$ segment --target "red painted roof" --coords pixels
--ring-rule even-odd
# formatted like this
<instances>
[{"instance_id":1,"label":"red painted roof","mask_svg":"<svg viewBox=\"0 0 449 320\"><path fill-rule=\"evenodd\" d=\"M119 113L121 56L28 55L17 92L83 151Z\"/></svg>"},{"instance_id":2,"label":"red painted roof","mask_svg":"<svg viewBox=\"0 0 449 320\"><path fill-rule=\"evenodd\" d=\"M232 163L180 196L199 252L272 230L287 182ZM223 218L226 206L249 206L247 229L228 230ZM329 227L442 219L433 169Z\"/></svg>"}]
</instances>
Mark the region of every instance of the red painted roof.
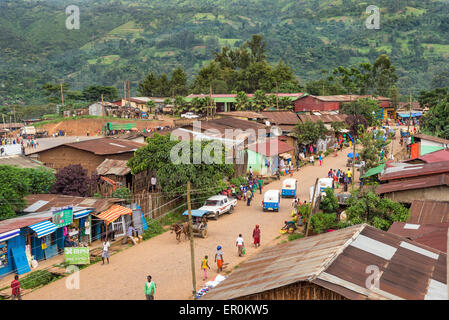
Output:
<instances>
[{"instance_id":1,"label":"red painted roof","mask_svg":"<svg viewBox=\"0 0 449 320\"><path fill-rule=\"evenodd\" d=\"M414 200L411 205L409 218L407 220L408 223L421 224L429 224L449 222L449 202L444 201L426 200Z\"/></svg>"},{"instance_id":2,"label":"red painted roof","mask_svg":"<svg viewBox=\"0 0 449 320\"><path fill-rule=\"evenodd\" d=\"M133 152L145 145L146 144L139 143L132 141L119 139L105 138L101 138L99 139L82 141L78 142L65 144L67 146L78 149L90 152L99 155L119 154L120 153Z\"/></svg>"},{"instance_id":3,"label":"red painted roof","mask_svg":"<svg viewBox=\"0 0 449 320\"><path fill-rule=\"evenodd\" d=\"M271 156L284 153L289 151L294 150L294 147L287 144L287 143L280 141L280 139L276 137L277 138L272 138L264 140L266 141L256 143L248 146L248 149L253 151L264 155L265 156Z\"/></svg>"}]
</instances>

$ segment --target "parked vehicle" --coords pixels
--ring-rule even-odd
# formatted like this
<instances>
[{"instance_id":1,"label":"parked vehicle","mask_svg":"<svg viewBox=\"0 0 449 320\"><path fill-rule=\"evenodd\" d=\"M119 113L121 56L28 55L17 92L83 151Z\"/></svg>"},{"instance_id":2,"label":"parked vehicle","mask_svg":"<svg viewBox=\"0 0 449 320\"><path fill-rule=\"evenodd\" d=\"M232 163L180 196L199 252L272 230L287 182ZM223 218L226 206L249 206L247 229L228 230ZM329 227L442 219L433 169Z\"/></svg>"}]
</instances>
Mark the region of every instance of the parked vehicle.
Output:
<instances>
[{"instance_id":1,"label":"parked vehicle","mask_svg":"<svg viewBox=\"0 0 449 320\"><path fill-rule=\"evenodd\" d=\"M207 199L202 207L197 210L204 210L208 212L208 216L213 216L216 221L220 215L226 213L232 213L234 209L237 204L237 199L231 199L224 195L217 195L211 197Z\"/></svg>"},{"instance_id":2,"label":"parked vehicle","mask_svg":"<svg viewBox=\"0 0 449 320\"><path fill-rule=\"evenodd\" d=\"M36 134L36 128L33 126L26 126L21 128L21 136L24 137L29 136L33 136L33 138Z\"/></svg>"},{"instance_id":3,"label":"parked vehicle","mask_svg":"<svg viewBox=\"0 0 449 320\"><path fill-rule=\"evenodd\" d=\"M199 115L197 115L191 112L187 112L183 114L181 114L181 118L191 119L198 118L199 118Z\"/></svg>"},{"instance_id":4,"label":"parked vehicle","mask_svg":"<svg viewBox=\"0 0 449 320\"><path fill-rule=\"evenodd\" d=\"M282 197L296 197L297 184L297 180L293 178L288 178L283 181L281 193L282 195Z\"/></svg>"},{"instance_id":5,"label":"parked vehicle","mask_svg":"<svg viewBox=\"0 0 449 320\"><path fill-rule=\"evenodd\" d=\"M332 178L320 178L318 182L317 189L315 195L315 200L325 195L325 192L324 192L326 188L332 188L332 184L333 180ZM310 201L312 202L313 195L314 191L314 186L311 186L310 189Z\"/></svg>"},{"instance_id":6,"label":"parked vehicle","mask_svg":"<svg viewBox=\"0 0 449 320\"><path fill-rule=\"evenodd\" d=\"M280 194L279 190L269 190L264 193L263 207L263 211L273 210L274 211L279 211L280 203Z\"/></svg>"}]
</instances>

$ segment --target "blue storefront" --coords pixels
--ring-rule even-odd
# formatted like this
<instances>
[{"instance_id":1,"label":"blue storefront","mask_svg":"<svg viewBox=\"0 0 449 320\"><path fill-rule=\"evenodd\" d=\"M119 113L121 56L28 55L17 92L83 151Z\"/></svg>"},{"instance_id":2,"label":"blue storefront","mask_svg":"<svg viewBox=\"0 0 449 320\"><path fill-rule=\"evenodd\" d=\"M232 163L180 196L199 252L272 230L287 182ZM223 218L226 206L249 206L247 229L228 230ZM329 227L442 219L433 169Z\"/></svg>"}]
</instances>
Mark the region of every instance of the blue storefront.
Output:
<instances>
[{"instance_id":1,"label":"blue storefront","mask_svg":"<svg viewBox=\"0 0 449 320\"><path fill-rule=\"evenodd\" d=\"M29 226L31 238L31 253L35 258L35 260L39 260L48 259L58 254L58 243L61 244L61 238L63 243L63 237L62 231L56 232L58 228L56 225L48 220ZM63 248L63 245L59 246Z\"/></svg>"},{"instance_id":2,"label":"blue storefront","mask_svg":"<svg viewBox=\"0 0 449 320\"><path fill-rule=\"evenodd\" d=\"M14 229L0 234L0 276L2 276L12 272L18 273L19 275L30 271L30 268L26 254L25 247L26 249L26 239L24 233L19 229Z\"/></svg>"}]
</instances>

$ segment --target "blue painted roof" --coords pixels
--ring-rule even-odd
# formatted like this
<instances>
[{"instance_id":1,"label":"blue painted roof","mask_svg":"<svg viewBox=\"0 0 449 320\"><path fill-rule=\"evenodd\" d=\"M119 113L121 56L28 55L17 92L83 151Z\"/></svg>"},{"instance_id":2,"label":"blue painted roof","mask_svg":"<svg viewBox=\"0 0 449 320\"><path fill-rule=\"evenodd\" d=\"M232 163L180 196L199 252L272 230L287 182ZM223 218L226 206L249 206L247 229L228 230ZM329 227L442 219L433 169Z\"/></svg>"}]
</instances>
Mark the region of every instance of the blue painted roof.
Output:
<instances>
[{"instance_id":1,"label":"blue painted roof","mask_svg":"<svg viewBox=\"0 0 449 320\"><path fill-rule=\"evenodd\" d=\"M206 210L191 210L191 215L194 217L201 217L206 214L210 212ZM184 216L188 216L188 210L186 210L183 214Z\"/></svg>"},{"instance_id":2,"label":"blue painted roof","mask_svg":"<svg viewBox=\"0 0 449 320\"><path fill-rule=\"evenodd\" d=\"M30 228L37 233L38 238L40 238L49 234L53 232L57 229L57 226L51 222L47 220L42 222L34 224L28 227Z\"/></svg>"}]
</instances>

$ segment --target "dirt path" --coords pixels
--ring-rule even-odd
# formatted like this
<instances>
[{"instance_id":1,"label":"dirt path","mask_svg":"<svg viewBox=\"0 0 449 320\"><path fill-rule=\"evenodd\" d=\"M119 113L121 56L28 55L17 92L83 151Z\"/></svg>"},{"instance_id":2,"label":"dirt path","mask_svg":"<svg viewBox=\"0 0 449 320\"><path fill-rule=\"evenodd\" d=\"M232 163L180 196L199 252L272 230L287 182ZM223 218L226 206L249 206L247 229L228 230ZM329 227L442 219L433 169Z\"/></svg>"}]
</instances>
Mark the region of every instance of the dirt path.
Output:
<instances>
[{"instance_id":1,"label":"dirt path","mask_svg":"<svg viewBox=\"0 0 449 320\"><path fill-rule=\"evenodd\" d=\"M151 274L157 285L156 299L190 299L192 290L189 241L183 241L177 245L174 234L167 232L115 255L111 256L111 264L107 265L96 264L85 269L80 272L80 290L68 290L65 285L66 279L61 279L30 294L26 295L23 299L47 299L51 300L68 299L103 299L107 300L124 299L144 299L144 285L147 275ZM195 238L195 263L197 283L197 290L204 284L200 270L200 260L207 254L209 258L211 269L208 276L209 280L217 274L214 260L216 245L222 245L224 253L224 261L229 264L225 270L233 270L235 266L254 255L264 247L280 242L287 237L277 239L284 220L289 219L292 208L292 199L282 199L279 213L263 212L261 206L262 196L258 192L249 208L243 201L239 202L233 214L221 216L218 221L210 220L207 239ZM317 177L327 177L327 173L330 168L342 169L346 168L347 153L353 151L348 148L335 157L331 155L323 160L323 166L307 166L294 173L294 177L298 179L300 200L309 199L309 188L314 184ZM239 233L243 234L248 254L244 258L238 257L235 245L235 241ZM256 249L251 244L251 235L255 224L259 224L261 229L261 247ZM264 187L264 191L271 189L281 189L282 177L280 181L276 181ZM398 140L396 139L394 149L399 150ZM357 180L359 176L358 170L356 176Z\"/></svg>"}]
</instances>

